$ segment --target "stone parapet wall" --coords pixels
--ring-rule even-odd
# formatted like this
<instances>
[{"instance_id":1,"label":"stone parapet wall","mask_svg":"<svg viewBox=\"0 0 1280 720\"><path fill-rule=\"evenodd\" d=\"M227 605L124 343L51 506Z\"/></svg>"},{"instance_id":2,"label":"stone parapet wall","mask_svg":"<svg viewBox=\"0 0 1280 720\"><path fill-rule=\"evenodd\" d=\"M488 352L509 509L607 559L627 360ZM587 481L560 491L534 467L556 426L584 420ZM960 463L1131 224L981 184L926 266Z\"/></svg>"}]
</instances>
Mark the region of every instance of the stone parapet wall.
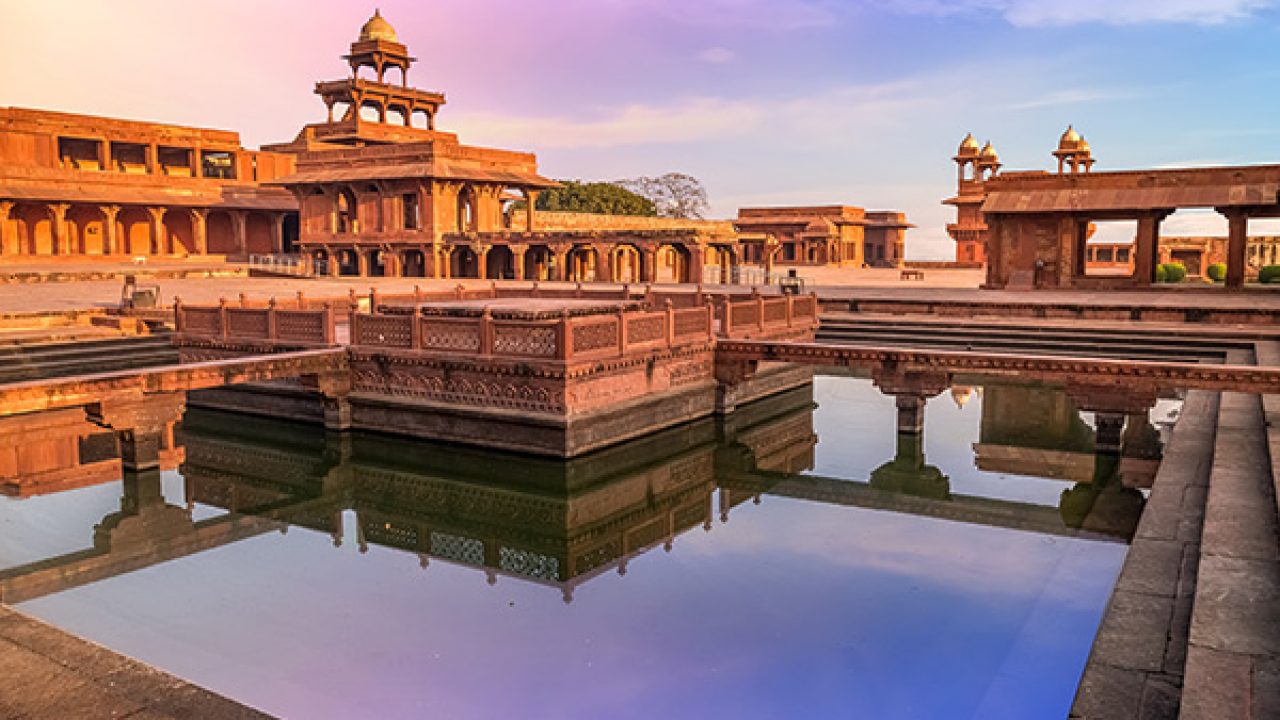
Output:
<instances>
[{"instance_id":1,"label":"stone parapet wall","mask_svg":"<svg viewBox=\"0 0 1280 720\"><path fill-rule=\"evenodd\" d=\"M735 234L733 223L727 220L703 220L657 217L547 211L534 211L534 222L538 232L568 231L685 230L692 229L710 233L730 236ZM523 213L514 213L511 219L511 231L527 231L526 220Z\"/></svg>"}]
</instances>

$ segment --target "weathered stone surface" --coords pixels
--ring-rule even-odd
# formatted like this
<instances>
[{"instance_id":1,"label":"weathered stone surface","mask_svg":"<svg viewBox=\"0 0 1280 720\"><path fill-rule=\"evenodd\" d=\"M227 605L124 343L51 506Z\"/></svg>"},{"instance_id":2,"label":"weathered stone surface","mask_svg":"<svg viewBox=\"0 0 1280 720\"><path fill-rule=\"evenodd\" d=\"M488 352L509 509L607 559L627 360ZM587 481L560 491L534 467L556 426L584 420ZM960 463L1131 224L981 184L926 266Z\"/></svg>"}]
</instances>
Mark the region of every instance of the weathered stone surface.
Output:
<instances>
[{"instance_id":1,"label":"weathered stone surface","mask_svg":"<svg viewBox=\"0 0 1280 720\"><path fill-rule=\"evenodd\" d=\"M1182 701L1181 720L1221 720L1225 718L1251 718L1252 660L1246 656L1200 648L1192 651L1188 656Z\"/></svg>"},{"instance_id":2,"label":"weathered stone surface","mask_svg":"<svg viewBox=\"0 0 1280 720\"><path fill-rule=\"evenodd\" d=\"M1107 663L1120 668L1156 672L1162 669L1170 624L1173 613L1173 602L1171 598L1116 590L1107 609L1107 622L1100 628L1092 652L1107 659Z\"/></svg>"},{"instance_id":3,"label":"weathered stone surface","mask_svg":"<svg viewBox=\"0 0 1280 720\"><path fill-rule=\"evenodd\" d=\"M1130 720L1136 716L1140 708L1144 689L1145 675L1141 672L1104 665L1091 662L1084 673L1069 718L1085 720Z\"/></svg>"}]
</instances>

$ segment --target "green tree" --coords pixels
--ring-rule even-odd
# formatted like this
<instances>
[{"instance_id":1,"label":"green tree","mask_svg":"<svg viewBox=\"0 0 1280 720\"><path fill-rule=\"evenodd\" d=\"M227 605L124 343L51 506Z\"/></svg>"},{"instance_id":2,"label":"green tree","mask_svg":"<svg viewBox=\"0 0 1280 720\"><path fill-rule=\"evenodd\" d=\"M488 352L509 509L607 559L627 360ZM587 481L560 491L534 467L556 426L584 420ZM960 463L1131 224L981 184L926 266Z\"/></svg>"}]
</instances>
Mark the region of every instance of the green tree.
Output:
<instances>
[{"instance_id":1,"label":"green tree","mask_svg":"<svg viewBox=\"0 0 1280 720\"><path fill-rule=\"evenodd\" d=\"M603 182L586 182L575 180L561 180L561 186L544 191L538 197L535 206L537 210L639 216L657 216L657 208L653 202L615 183Z\"/></svg>"}]
</instances>

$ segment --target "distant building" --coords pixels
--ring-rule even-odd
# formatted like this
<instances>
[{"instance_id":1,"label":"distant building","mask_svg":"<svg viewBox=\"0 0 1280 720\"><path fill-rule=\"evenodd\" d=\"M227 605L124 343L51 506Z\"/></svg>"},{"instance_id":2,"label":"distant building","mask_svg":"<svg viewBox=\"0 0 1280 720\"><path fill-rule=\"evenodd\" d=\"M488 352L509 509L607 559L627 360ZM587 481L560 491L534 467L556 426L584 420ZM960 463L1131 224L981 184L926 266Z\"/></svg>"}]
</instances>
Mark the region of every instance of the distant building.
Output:
<instances>
[{"instance_id":1,"label":"distant building","mask_svg":"<svg viewBox=\"0 0 1280 720\"><path fill-rule=\"evenodd\" d=\"M873 266L895 267L902 263L906 230L912 227L903 213L892 211L868 211L858 207L842 206L819 206L815 207L768 207L740 209L734 224L742 251L742 263L771 267L778 265L821 265L854 267Z\"/></svg>"}]
</instances>

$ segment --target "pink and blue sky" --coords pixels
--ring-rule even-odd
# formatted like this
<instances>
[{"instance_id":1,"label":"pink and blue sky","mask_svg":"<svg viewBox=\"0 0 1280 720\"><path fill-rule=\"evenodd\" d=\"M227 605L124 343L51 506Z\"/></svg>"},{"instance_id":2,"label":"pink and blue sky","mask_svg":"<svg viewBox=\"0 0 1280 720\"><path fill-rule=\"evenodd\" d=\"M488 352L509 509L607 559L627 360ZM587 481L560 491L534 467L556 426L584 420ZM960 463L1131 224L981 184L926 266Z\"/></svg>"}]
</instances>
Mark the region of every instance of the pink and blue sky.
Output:
<instances>
[{"instance_id":1,"label":"pink and blue sky","mask_svg":"<svg viewBox=\"0 0 1280 720\"><path fill-rule=\"evenodd\" d=\"M1280 104L1274 92L1280 73L1280 0L555 0L376 0L420 62L410 73L412 84L448 93L438 125L469 143L537 151L544 173L555 178L611 179L679 170L703 179L718 217L752 204L843 203L906 211L920 227L909 238L909 256L948 257L953 249L942 228L952 215L939 202L955 189L951 156L966 131L994 142L1009 168L1047 170L1058 135L1071 122L1087 136L1103 169L1280 161ZM238 130L247 147L291 139L301 125L324 117L312 83L345 75L342 55L375 4L334 0L41 0L0 0L0 103ZM1221 232L1217 218L1187 214L1169 223L1168 232Z\"/></svg>"}]
</instances>

